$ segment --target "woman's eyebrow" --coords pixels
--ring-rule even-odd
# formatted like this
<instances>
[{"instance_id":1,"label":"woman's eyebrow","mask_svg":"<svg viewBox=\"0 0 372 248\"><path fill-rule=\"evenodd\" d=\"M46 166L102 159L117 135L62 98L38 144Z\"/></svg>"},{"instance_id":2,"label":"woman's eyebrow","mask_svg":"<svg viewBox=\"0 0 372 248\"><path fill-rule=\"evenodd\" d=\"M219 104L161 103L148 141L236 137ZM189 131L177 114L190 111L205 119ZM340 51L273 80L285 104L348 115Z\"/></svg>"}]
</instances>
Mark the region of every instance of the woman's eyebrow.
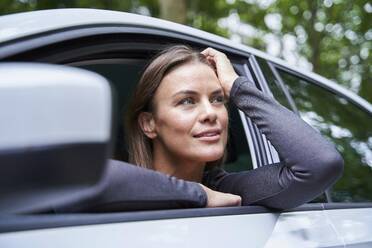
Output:
<instances>
[{"instance_id":1,"label":"woman's eyebrow","mask_svg":"<svg viewBox=\"0 0 372 248\"><path fill-rule=\"evenodd\" d=\"M210 94L213 95L223 94L223 90L222 89L218 89L214 91Z\"/></svg>"},{"instance_id":2,"label":"woman's eyebrow","mask_svg":"<svg viewBox=\"0 0 372 248\"><path fill-rule=\"evenodd\" d=\"M198 92L197 91L189 90L182 90L180 91L179 91L172 95L172 97L174 97L181 94L184 95L198 95ZM210 94L213 95L223 94L223 90L221 89L216 89L218 90L215 90Z\"/></svg>"},{"instance_id":3,"label":"woman's eyebrow","mask_svg":"<svg viewBox=\"0 0 372 248\"><path fill-rule=\"evenodd\" d=\"M182 94L185 95L197 95L198 93L198 92L190 90L183 90L179 91L172 95L172 97Z\"/></svg>"}]
</instances>

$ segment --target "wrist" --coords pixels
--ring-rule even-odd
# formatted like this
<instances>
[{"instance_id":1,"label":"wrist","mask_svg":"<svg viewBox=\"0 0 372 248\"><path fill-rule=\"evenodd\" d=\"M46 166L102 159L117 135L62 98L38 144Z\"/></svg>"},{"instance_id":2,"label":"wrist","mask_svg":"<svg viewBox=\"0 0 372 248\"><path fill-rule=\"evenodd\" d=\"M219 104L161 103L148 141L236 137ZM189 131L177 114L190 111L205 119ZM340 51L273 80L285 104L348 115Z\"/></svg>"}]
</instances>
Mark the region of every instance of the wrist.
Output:
<instances>
[{"instance_id":1,"label":"wrist","mask_svg":"<svg viewBox=\"0 0 372 248\"><path fill-rule=\"evenodd\" d=\"M207 187L200 183L198 183L199 185L202 189L203 199L202 198L203 204L204 207L208 207L209 205L208 189Z\"/></svg>"},{"instance_id":2,"label":"wrist","mask_svg":"<svg viewBox=\"0 0 372 248\"><path fill-rule=\"evenodd\" d=\"M236 74L232 76L225 82L224 83L225 87L224 88L225 95L228 97L230 97L230 93L233 85L236 80L239 76Z\"/></svg>"}]
</instances>

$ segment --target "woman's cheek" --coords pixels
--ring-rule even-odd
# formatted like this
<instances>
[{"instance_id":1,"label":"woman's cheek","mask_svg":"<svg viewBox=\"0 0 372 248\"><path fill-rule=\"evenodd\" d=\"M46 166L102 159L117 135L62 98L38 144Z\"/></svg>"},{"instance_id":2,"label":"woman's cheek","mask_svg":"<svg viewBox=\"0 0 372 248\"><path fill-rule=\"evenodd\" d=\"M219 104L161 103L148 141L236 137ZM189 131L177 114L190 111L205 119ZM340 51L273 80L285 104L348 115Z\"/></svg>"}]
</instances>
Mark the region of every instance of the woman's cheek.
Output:
<instances>
[{"instance_id":1,"label":"woman's cheek","mask_svg":"<svg viewBox=\"0 0 372 248\"><path fill-rule=\"evenodd\" d=\"M228 118L228 113L226 107L223 108L225 109L223 109L220 117L221 125L224 131L224 135L223 140L224 138L223 142L225 146L227 144L228 128L228 123L229 125Z\"/></svg>"},{"instance_id":2,"label":"woman's cheek","mask_svg":"<svg viewBox=\"0 0 372 248\"><path fill-rule=\"evenodd\" d=\"M180 133L190 132L195 122L196 116L194 111L187 111L180 109L170 109L172 110L168 110L167 114L164 116L162 124L167 126L175 132Z\"/></svg>"},{"instance_id":3,"label":"woman's cheek","mask_svg":"<svg viewBox=\"0 0 372 248\"><path fill-rule=\"evenodd\" d=\"M177 119L183 122L188 122L192 123L194 121L198 114L196 109L195 108L191 108L187 109L188 108L182 109L183 108L178 108L172 111L172 117L175 119Z\"/></svg>"}]
</instances>

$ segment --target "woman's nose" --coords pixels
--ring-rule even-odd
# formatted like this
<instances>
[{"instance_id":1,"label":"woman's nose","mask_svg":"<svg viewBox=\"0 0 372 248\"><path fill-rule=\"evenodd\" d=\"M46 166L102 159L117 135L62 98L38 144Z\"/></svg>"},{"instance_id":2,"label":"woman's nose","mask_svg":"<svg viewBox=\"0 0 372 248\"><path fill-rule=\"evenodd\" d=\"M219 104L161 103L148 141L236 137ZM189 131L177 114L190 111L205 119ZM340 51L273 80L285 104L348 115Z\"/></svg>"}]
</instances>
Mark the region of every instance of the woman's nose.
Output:
<instances>
[{"instance_id":1,"label":"woman's nose","mask_svg":"<svg viewBox=\"0 0 372 248\"><path fill-rule=\"evenodd\" d=\"M217 114L216 110L212 104L208 101L201 103L202 106L201 107L200 121L203 122L211 122L211 123L215 122L217 118Z\"/></svg>"}]
</instances>

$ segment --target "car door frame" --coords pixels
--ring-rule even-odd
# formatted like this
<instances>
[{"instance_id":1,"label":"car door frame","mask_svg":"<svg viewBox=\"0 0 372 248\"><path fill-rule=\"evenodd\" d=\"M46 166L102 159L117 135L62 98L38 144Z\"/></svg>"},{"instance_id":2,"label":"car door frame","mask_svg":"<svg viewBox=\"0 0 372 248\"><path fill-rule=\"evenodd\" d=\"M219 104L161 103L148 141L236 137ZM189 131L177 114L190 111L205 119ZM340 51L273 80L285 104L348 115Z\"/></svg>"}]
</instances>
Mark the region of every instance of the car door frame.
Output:
<instances>
[{"instance_id":1,"label":"car door frame","mask_svg":"<svg viewBox=\"0 0 372 248\"><path fill-rule=\"evenodd\" d=\"M248 68L245 62L250 55L230 47L201 38L179 33L170 32L165 30L145 27L140 27L121 25L92 25L88 26L81 26L51 31L39 34L34 34L26 37L20 38L0 44L0 61L14 62L21 61L28 61L44 63L56 63L56 58L62 64L74 62L70 58L77 58L76 50L69 51L69 53L64 54L65 57L59 58L44 51L42 57L34 55L43 50L47 50L55 47L57 43L67 42L67 45L62 48L66 51L73 47L76 42L81 42L81 40L86 38L86 42L90 43L89 38L104 35L124 35L124 40L137 36L140 40L143 36L145 40L155 37L162 37L168 41L163 44L157 43L152 47L146 42L146 50L159 50L159 45L167 46L171 42L178 43L183 42L198 48L210 46L225 52L242 61L242 65L248 76ZM254 156L252 158L261 156L257 148L262 139L258 136L251 136L250 134L252 131L245 118L241 118L242 122L247 138L250 150L254 152ZM264 212L271 212L266 209L267 208L252 206L253 212L257 212L257 208ZM126 42L122 41L120 44L113 42L110 49L115 49L116 46L121 46ZM260 166L254 165L254 168L261 166L262 162L256 159L253 163ZM134 50L129 48L135 43L129 41L127 51ZM137 42L135 44L137 50L141 48L141 44ZM231 212L231 208L226 208L227 213ZM103 50L109 49L105 43L105 48L102 47ZM247 208L245 207L243 213L247 213ZM96 53L103 52L97 49ZM125 35L130 35L130 37L125 37ZM237 214L242 214L238 210ZM126 50L122 46L121 49Z\"/></svg>"},{"instance_id":2,"label":"car door frame","mask_svg":"<svg viewBox=\"0 0 372 248\"><path fill-rule=\"evenodd\" d=\"M54 44L70 40L83 39L87 37L106 35L128 35L132 36L144 37L144 40L149 39L148 37L166 37L168 41L176 44L181 42L186 43L198 48L211 46L224 52L242 58L249 58L253 56L233 48L216 43L195 36L171 32L165 30L143 27L108 25L93 25L86 27L87 26L51 31L45 33L32 35L28 37L7 42L0 46L0 60L10 61L29 60L36 62L42 62L53 63L57 59L61 61L61 58L45 55L44 59L32 59L35 53L39 53L41 49L50 46L52 49L55 48ZM262 140L261 135L256 127L240 113L247 140L252 158L253 168L257 168L267 163L266 149L267 143ZM63 64L71 62L69 59L76 57L76 51L70 51L70 54L64 54L65 58ZM146 44L146 50L159 50L159 43L154 48ZM69 46L74 46L75 42L67 43L67 47L63 48L67 50ZM116 46L122 46L122 44L118 44L114 42L111 45L114 50ZM249 76L249 69L244 64L246 76ZM140 43L135 43L131 47L140 47ZM108 49L107 45L104 45L103 50ZM164 48L168 44L163 44ZM98 48L97 53L101 52ZM85 39L85 42L91 42Z\"/></svg>"}]
</instances>

